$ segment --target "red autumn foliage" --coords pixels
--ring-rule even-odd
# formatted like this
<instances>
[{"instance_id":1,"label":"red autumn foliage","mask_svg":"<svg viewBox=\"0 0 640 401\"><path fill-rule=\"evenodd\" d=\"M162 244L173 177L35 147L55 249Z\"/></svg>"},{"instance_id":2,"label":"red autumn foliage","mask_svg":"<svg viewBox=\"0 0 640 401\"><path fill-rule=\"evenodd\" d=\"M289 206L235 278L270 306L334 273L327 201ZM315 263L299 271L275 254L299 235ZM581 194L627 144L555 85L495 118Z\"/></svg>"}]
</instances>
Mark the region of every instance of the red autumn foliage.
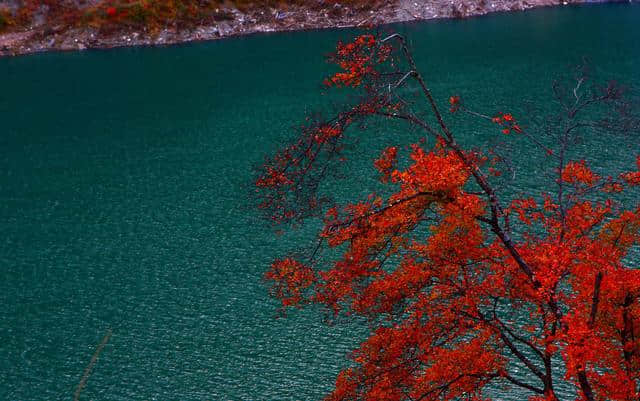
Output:
<instances>
[{"instance_id":1,"label":"red autumn foliage","mask_svg":"<svg viewBox=\"0 0 640 401\"><path fill-rule=\"evenodd\" d=\"M514 118L510 113L500 113L491 119L491 121L504 127L501 131L505 134L510 134L512 130L518 133L522 133L522 130Z\"/></svg>"},{"instance_id":2,"label":"red autumn foliage","mask_svg":"<svg viewBox=\"0 0 640 401\"><path fill-rule=\"evenodd\" d=\"M374 166L378 169L382 176L381 178L383 182L387 182L391 176L392 170L395 165L397 156L397 147L392 146L385 149L382 153L379 159L374 162Z\"/></svg>"},{"instance_id":3,"label":"red autumn foliage","mask_svg":"<svg viewBox=\"0 0 640 401\"><path fill-rule=\"evenodd\" d=\"M298 222L313 215L322 219L323 227L310 255L277 259L266 274L273 294L282 301L283 308L313 303L326 307L329 313L365 316L375 329L353 354L353 366L340 372L328 400L488 400L487 389L510 391L516 388L532 401L559 400L558 382L573 383L579 400L637 400L640 396L640 274L636 256L640 245L640 203L628 205L611 194L634 194L634 185L640 184L640 155L635 171L620 172L619 179L598 177L582 159L570 160L578 127L604 127L608 121L607 133L640 127L633 115L627 114L589 124L580 118L593 106L615 111L624 99L616 86L586 88L587 75L580 75L575 86L570 87L558 119L549 137L533 136L507 112L492 117L467 109L456 95L448 100L453 109L499 124L503 130L521 133L517 138L540 151L552 174L547 191L511 198L497 189L502 158L464 149L442 115L402 36L395 34L383 39L366 34L347 44L340 43L333 59L342 70L327 81L329 85L352 87L362 95L358 104L348 106L334 118L304 126L298 139L266 161L256 181L260 207L275 223ZM321 195L320 184L342 162L352 127L373 119L399 120L419 133L408 153L395 146L386 147L373 163L389 193L383 197L373 193L364 201L322 208L332 201ZM395 90L410 84L416 85L430 110L432 119L423 118ZM562 103L561 86L554 86L555 99ZM317 256L327 249L328 257Z\"/></svg>"},{"instance_id":4,"label":"red autumn foliage","mask_svg":"<svg viewBox=\"0 0 640 401\"><path fill-rule=\"evenodd\" d=\"M105 32L125 28L144 28L152 32L156 32L168 26L192 28L197 25L216 17L223 1L219 0L210 1L192 0L105 0L89 1L45 0L21 0L15 2L15 9L6 8L0 1L0 31L7 29L20 31L30 29L37 18L45 17L49 26L57 26L62 29L91 26ZM264 0L249 2L245 0L235 0L227 3L242 7L268 7L270 0Z\"/></svg>"},{"instance_id":5,"label":"red autumn foliage","mask_svg":"<svg viewBox=\"0 0 640 401\"><path fill-rule=\"evenodd\" d=\"M357 37L355 41L346 44L339 42L332 61L336 63L343 71L336 73L325 81L326 86L349 87L358 87L365 80L375 78L377 72L375 68L376 65L385 61L389 54L390 47L383 45L376 45L376 41L373 35L364 35Z\"/></svg>"},{"instance_id":6,"label":"red autumn foliage","mask_svg":"<svg viewBox=\"0 0 640 401\"><path fill-rule=\"evenodd\" d=\"M286 259L274 261L272 268L266 274L266 278L278 284L274 289L275 293L285 306L299 304L302 299L303 292L314 283L314 274L313 270L297 261L287 257Z\"/></svg>"},{"instance_id":7,"label":"red autumn foliage","mask_svg":"<svg viewBox=\"0 0 640 401\"><path fill-rule=\"evenodd\" d=\"M637 171L630 172L621 174L622 179L628 184L631 185L640 185L640 155L636 158Z\"/></svg>"},{"instance_id":8,"label":"red autumn foliage","mask_svg":"<svg viewBox=\"0 0 640 401\"><path fill-rule=\"evenodd\" d=\"M449 102L451 106L450 109L451 112L454 113L457 111L458 111L460 104L460 97L456 95L457 96L452 96L449 98Z\"/></svg>"},{"instance_id":9,"label":"red autumn foliage","mask_svg":"<svg viewBox=\"0 0 640 401\"><path fill-rule=\"evenodd\" d=\"M584 160L582 160L577 162L573 161L568 162L564 168L561 173L561 178L564 182L574 184L583 184L589 186L594 185L600 178L590 170L586 165Z\"/></svg>"}]
</instances>

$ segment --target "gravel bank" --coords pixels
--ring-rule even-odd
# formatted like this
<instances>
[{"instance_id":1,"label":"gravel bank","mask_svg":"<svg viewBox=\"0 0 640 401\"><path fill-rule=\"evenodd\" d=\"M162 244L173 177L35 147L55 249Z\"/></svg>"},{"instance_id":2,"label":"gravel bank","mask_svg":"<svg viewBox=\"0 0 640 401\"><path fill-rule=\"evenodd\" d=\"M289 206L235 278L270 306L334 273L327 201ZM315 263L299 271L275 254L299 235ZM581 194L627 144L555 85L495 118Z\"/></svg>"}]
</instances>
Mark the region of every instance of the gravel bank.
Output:
<instances>
[{"instance_id":1,"label":"gravel bank","mask_svg":"<svg viewBox=\"0 0 640 401\"><path fill-rule=\"evenodd\" d=\"M355 8L337 4L329 5L325 2L320 2L318 7L289 6L285 9L265 8L243 11L230 7L224 8L217 14L223 18L212 17L210 21L189 29L180 29L169 27L153 33L128 27L107 31L89 27L80 28L61 25L51 26L43 16L39 25L22 30L0 34L0 56L8 56L55 50L62 51L82 50L90 48L108 48L124 46L155 45L164 45L194 41L211 40L250 33L301 30L308 29L370 26L398 22L424 20L438 18L463 18L495 12L525 10L536 7L602 2L598 0L397 0L377 6Z\"/></svg>"}]
</instances>

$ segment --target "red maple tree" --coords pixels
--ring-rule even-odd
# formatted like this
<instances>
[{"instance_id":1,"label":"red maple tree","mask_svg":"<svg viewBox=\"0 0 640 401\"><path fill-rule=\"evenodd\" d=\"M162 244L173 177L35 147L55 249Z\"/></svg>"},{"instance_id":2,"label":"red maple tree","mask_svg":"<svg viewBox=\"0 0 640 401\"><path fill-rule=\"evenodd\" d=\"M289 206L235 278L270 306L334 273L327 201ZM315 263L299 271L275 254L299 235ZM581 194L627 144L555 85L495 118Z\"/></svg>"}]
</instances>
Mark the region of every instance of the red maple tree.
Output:
<instances>
[{"instance_id":1,"label":"red maple tree","mask_svg":"<svg viewBox=\"0 0 640 401\"><path fill-rule=\"evenodd\" d=\"M585 69L579 69L570 85L557 82L552 87L559 111L545 131L533 134L510 113L487 115L468 109L457 95L448 98L450 117L440 110L403 37L395 33L382 39L373 35L361 35L350 43L340 43L331 58L341 70L324 82L329 87L351 87L358 99L330 119L308 123L294 142L266 160L255 183L261 209L277 224L298 223L308 217L322 218L323 228L308 255L301 253L275 260L266 274L272 293L282 301L283 309L313 303L325 306L330 313L365 316L373 326L370 336L352 353L353 365L340 373L328 400L487 400L490 394L515 387L530 394L529 400L558 400L558 382L573 383L579 400L637 400L640 396L640 271L637 267L637 251L640 244L640 207L635 186L640 185L640 159L616 176L599 176L578 156L575 145L580 132L595 130L599 135L638 131L638 125L618 84L593 85ZM321 192L321 184L346 159L348 139L358 125L381 118L405 122L418 136L405 153L398 146L387 147L373 163L387 192L339 207ZM479 118L489 132L514 136L539 150L551 173L548 190L523 197L509 197L496 183L513 162L494 150L465 149L445 120L462 114ZM406 95L417 91L420 96L409 100Z\"/></svg>"}]
</instances>

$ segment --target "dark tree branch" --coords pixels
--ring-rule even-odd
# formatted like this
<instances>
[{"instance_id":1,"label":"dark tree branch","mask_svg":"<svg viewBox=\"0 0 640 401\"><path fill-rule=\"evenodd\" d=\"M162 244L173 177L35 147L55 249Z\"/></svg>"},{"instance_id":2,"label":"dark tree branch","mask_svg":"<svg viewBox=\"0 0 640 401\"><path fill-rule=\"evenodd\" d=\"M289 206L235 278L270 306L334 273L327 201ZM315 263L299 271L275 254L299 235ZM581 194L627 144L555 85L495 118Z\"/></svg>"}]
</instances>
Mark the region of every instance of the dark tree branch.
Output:
<instances>
[{"instance_id":1,"label":"dark tree branch","mask_svg":"<svg viewBox=\"0 0 640 401\"><path fill-rule=\"evenodd\" d=\"M595 279L594 289L593 293L591 310L589 319L588 324L590 328L593 328L595 322L599 300L600 294L600 289L601 283L603 276L603 272L598 272ZM588 380L584 366L578 372L578 380L582 391L585 397L589 401L593 401L595 400L592 388Z\"/></svg>"},{"instance_id":2,"label":"dark tree branch","mask_svg":"<svg viewBox=\"0 0 640 401\"><path fill-rule=\"evenodd\" d=\"M594 290L592 299L592 303L589 321L589 328L593 328L595 321L599 302L600 294L600 290L601 284L603 277L603 272L598 272L595 279Z\"/></svg>"},{"instance_id":3,"label":"dark tree branch","mask_svg":"<svg viewBox=\"0 0 640 401\"><path fill-rule=\"evenodd\" d=\"M544 394L544 390L541 389L527 383L521 381L513 377L504 371L500 376L504 378L513 384L520 387L531 391L538 394Z\"/></svg>"}]
</instances>

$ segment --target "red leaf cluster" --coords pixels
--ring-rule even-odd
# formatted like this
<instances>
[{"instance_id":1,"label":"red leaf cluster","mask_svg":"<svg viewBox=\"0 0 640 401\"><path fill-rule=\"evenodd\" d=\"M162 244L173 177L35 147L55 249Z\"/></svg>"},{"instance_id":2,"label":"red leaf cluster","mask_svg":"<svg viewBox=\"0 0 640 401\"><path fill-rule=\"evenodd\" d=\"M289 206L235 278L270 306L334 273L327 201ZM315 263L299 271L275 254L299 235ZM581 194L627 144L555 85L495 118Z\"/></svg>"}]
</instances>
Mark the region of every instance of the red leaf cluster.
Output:
<instances>
[{"instance_id":1,"label":"red leaf cluster","mask_svg":"<svg viewBox=\"0 0 640 401\"><path fill-rule=\"evenodd\" d=\"M370 76L376 76L377 72L376 67L388 58L390 51L390 47L385 45L377 45L374 35L362 35L355 38L353 42L346 43L339 42L337 48L336 52L333 56L332 61L342 69L342 72L337 72L331 77L325 80L325 85L329 86L344 87L358 87L366 79Z\"/></svg>"},{"instance_id":2,"label":"red leaf cluster","mask_svg":"<svg viewBox=\"0 0 640 401\"><path fill-rule=\"evenodd\" d=\"M457 112L460 106L460 96L459 96L455 95L457 96L452 96L449 98L449 102L451 106L450 108L450 112L454 113Z\"/></svg>"},{"instance_id":3,"label":"red leaf cluster","mask_svg":"<svg viewBox=\"0 0 640 401\"><path fill-rule=\"evenodd\" d=\"M589 186L593 186L600 178L595 174L586 166L586 162L583 160L577 162L573 161L569 162L564 168L561 173L561 179L565 182L572 184L581 184Z\"/></svg>"},{"instance_id":4,"label":"red leaf cluster","mask_svg":"<svg viewBox=\"0 0 640 401\"><path fill-rule=\"evenodd\" d=\"M625 173L624 172L621 176L624 181L630 185L640 185L640 155L638 155L636 159L637 171Z\"/></svg>"},{"instance_id":5,"label":"red leaf cluster","mask_svg":"<svg viewBox=\"0 0 640 401\"><path fill-rule=\"evenodd\" d=\"M499 112L498 115L492 118L492 122L503 126L502 133L507 134L511 133L512 130L517 133L521 133L523 131L510 113L503 113Z\"/></svg>"},{"instance_id":6,"label":"red leaf cluster","mask_svg":"<svg viewBox=\"0 0 640 401\"><path fill-rule=\"evenodd\" d=\"M374 163L375 166L381 174L381 178L384 183L390 180L391 174L396 162L397 152L397 147L393 146L394 147L389 147L384 150L381 155Z\"/></svg>"}]
</instances>

